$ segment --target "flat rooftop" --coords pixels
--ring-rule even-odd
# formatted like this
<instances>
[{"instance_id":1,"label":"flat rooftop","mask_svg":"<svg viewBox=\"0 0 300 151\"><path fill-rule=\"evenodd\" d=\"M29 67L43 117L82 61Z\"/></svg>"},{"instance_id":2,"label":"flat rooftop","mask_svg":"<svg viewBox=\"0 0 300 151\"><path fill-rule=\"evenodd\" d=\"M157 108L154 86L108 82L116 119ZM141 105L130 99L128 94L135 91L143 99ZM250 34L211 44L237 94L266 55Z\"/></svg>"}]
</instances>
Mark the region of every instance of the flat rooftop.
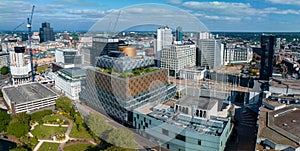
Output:
<instances>
[{"instance_id":1,"label":"flat rooftop","mask_svg":"<svg viewBox=\"0 0 300 151\"><path fill-rule=\"evenodd\" d=\"M84 70L80 68L76 67L74 68L67 68L59 70L59 72L68 76L72 78L76 78L85 77L86 75L86 74L85 70Z\"/></svg>"},{"instance_id":2,"label":"flat rooftop","mask_svg":"<svg viewBox=\"0 0 300 151\"><path fill-rule=\"evenodd\" d=\"M300 119L300 107L296 105L291 105L280 109L279 109L275 111L270 110L264 107L260 107L259 127L259 131L258 133L259 137L268 139L277 144L289 145L293 147L299 147L300 141L300 129L299 125Z\"/></svg>"},{"instance_id":3,"label":"flat rooftop","mask_svg":"<svg viewBox=\"0 0 300 151\"><path fill-rule=\"evenodd\" d=\"M218 103L218 100L213 98L208 97L204 97L188 96L189 95L185 96L181 98L180 98L178 102L176 102L176 104L186 106L190 106L195 105L196 108L203 109L208 109L208 110L210 109Z\"/></svg>"},{"instance_id":4,"label":"flat rooftop","mask_svg":"<svg viewBox=\"0 0 300 151\"><path fill-rule=\"evenodd\" d=\"M175 112L173 107L167 104L169 104L170 103L156 104L149 103L147 104L142 106L134 110L137 112L148 116L171 125L178 126L176 127L186 128L190 130L208 135L216 136L220 136L228 122L227 120L215 120L197 117L192 118L192 116L180 113Z\"/></svg>"},{"instance_id":5,"label":"flat rooftop","mask_svg":"<svg viewBox=\"0 0 300 151\"><path fill-rule=\"evenodd\" d=\"M58 95L56 93L45 86L39 83L27 83L29 84L17 85L6 87L3 88L3 93L5 93L10 101L13 103L14 103L18 104L27 102L41 99L50 97L54 97Z\"/></svg>"}]
</instances>

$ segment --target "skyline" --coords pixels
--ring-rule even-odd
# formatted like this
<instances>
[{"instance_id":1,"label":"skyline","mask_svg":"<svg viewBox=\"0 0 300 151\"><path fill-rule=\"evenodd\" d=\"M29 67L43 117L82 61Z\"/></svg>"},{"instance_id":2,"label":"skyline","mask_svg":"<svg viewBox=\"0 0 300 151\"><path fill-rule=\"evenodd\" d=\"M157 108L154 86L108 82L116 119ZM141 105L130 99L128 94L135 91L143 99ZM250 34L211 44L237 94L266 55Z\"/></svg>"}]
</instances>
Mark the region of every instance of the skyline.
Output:
<instances>
[{"instance_id":1,"label":"skyline","mask_svg":"<svg viewBox=\"0 0 300 151\"><path fill-rule=\"evenodd\" d=\"M224 0L214 1L206 0L202 1L176 0L169 0L160 2L159 0L152 0L150 3L160 5L164 5L167 9L172 8L180 9L194 16L198 19L206 26L209 31L232 32L299 32L300 30L296 27L300 22L298 15L300 14L300 2L296 0L289 0L285 1L277 0L264 0L260 1L256 0L245 0L241 1L235 0L226 1ZM29 0L29 1L22 0L18 1L0 1L0 15L2 19L2 23L0 25L0 30L5 31L10 31L23 22L26 22L27 17L29 17L32 5L36 6L33 18L33 31L38 31L42 22L50 22L55 31L60 31L64 30L73 31L87 31L98 21L102 19L109 14L118 12L120 9L135 8L134 10L135 16L150 15L146 13L151 13L150 19L156 19L161 14L161 10L153 7L145 8L146 7L136 8L138 6L142 6L145 2L147 6L150 1L142 0L139 1L135 0L129 1L119 0L106 2L93 0L89 1L77 0L60 0L45 1ZM18 30L26 30L26 26L24 23ZM179 16L179 14L174 14L172 18ZM133 22L129 18L126 22Z\"/></svg>"}]
</instances>

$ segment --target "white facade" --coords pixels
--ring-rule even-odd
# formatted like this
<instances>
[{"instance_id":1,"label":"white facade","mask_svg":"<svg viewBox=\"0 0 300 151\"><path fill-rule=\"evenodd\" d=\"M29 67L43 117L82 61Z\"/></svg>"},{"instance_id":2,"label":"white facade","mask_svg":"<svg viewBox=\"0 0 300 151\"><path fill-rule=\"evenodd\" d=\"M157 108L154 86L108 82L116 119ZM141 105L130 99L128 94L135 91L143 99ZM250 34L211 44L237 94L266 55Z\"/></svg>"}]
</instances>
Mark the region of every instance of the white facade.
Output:
<instances>
[{"instance_id":1,"label":"white facade","mask_svg":"<svg viewBox=\"0 0 300 151\"><path fill-rule=\"evenodd\" d=\"M227 46L226 50L225 48L224 60L224 64L226 65L231 64L248 63L252 60L253 56L253 52L251 47L236 47L233 45L229 46Z\"/></svg>"},{"instance_id":2,"label":"white facade","mask_svg":"<svg viewBox=\"0 0 300 151\"><path fill-rule=\"evenodd\" d=\"M157 37L156 46L157 44L156 49L156 54L159 61L161 57L161 50L164 48L171 46L172 44L173 39L172 32L171 28L170 28L166 26L167 27L162 27L157 29Z\"/></svg>"},{"instance_id":3,"label":"white facade","mask_svg":"<svg viewBox=\"0 0 300 151\"><path fill-rule=\"evenodd\" d=\"M197 70L199 69L196 68L184 68L186 69L181 69L180 72L180 77L186 79L190 79L198 81L204 79L204 77L206 70L205 68Z\"/></svg>"},{"instance_id":4,"label":"white facade","mask_svg":"<svg viewBox=\"0 0 300 151\"><path fill-rule=\"evenodd\" d=\"M171 47L167 48L163 48L161 54L161 67L164 68L175 71L175 73L179 73L180 70L185 68L188 67L194 67L196 64L196 45L172 45Z\"/></svg>"},{"instance_id":5,"label":"white facade","mask_svg":"<svg viewBox=\"0 0 300 151\"><path fill-rule=\"evenodd\" d=\"M64 94L69 98L74 100L78 100L79 98L79 93L81 90L81 81L74 81L66 80L63 78L59 76L58 75L55 79L55 88L60 91L60 92Z\"/></svg>"},{"instance_id":6,"label":"white facade","mask_svg":"<svg viewBox=\"0 0 300 151\"><path fill-rule=\"evenodd\" d=\"M199 35L198 39L209 39L213 38L213 35L211 33L207 32L200 32Z\"/></svg>"},{"instance_id":7,"label":"white facade","mask_svg":"<svg viewBox=\"0 0 300 151\"><path fill-rule=\"evenodd\" d=\"M74 100L78 100L79 98L79 93L81 90L81 85L82 81L85 77L85 71L79 68L71 68L67 69L63 69L58 71L55 77L54 75L53 77L55 80L55 88L65 95L69 98Z\"/></svg>"},{"instance_id":8,"label":"white facade","mask_svg":"<svg viewBox=\"0 0 300 151\"><path fill-rule=\"evenodd\" d=\"M223 65L224 46L224 44L222 44L220 40L212 39L200 39L199 42L199 49L201 53L200 54L201 56L199 57L201 66L209 67L209 69L217 70L218 69Z\"/></svg>"}]
</instances>

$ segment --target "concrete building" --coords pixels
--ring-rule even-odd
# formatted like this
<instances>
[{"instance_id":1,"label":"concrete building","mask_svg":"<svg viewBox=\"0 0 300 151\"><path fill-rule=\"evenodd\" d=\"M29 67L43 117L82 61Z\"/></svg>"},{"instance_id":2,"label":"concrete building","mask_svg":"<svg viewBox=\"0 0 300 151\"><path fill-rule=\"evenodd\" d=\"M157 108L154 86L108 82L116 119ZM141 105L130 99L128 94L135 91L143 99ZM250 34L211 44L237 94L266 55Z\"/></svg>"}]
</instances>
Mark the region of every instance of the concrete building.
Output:
<instances>
[{"instance_id":1,"label":"concrete building","mask_svg":"<svg viewBox=\"0 0 300 151\"><path fill-rule=\"evenodd\" d=\"M169 70L169 75L174 76L175 76L179 75L179 71L187 67L192 67L196 66L196 45L171 45L171 46L167 48L163 48L161 52L161 67Z\"/></svg>"},{"instance_id":2,"label":"concrete building","mask_svg":"<svg viewBox=\"0 0 300 151\"><path fill-rule=\"evenodd\" d=\"M57 99L58 95L50 89L43 85L39 83L29 83L25 84L22 84L10 86L3 87L2 90L4 99L7 106L8 106L9 112L15 114L15 113L28 112L32 112L41 109L54 107L55 105L55 100Z\"/></svg>"},{"instance_id":3,"label":"concrete building","mask_svg":"<svg viewBox=\"0 0 300 151\"><path fill-rule=\"evenodd\" d=\"M42 42L51 41L55 41L55 37L54 35L53 28L50 27L50 23L44 22L46 23L42 23L42 28L41 26L39 33L40 40L41 44Z\"/></svg>"},{"instance_id":4,"label":"concrete building","mask_svg":"<svg viewBox=\"0 0 300 151\"><path fill-rule=\"evenodd\" d=\"M253 58L253 51L251 47L236 47L236 45L226 45L224 56L224 65L233 64L240 64L249 63Z\"/></svg>"},{"instance_id":5,"label":"concrete building","mask_svg":"<svg viewBox=\"0 0 300 151\"><path fill-rule=\"evenodd\" d=\"M24 58L25 48L26 47L16 47L15 46L14 51L10 51L10 68L12 80L12 83L13 85L18 84L27 83L31 81L31 67L30 63L26 63Z\"/></svg>"},{"instance_id":6,"label":"concrete building","mask_svg":"<svg viewBox=\"0 0 300 151\"><path fill-rule=\"evenodd\" d=\"M299 105L289 105L278 101L265 99L263 103L265 104L261 107L260 106L259 123L258 136L257 141L256 148L260 150L273 150L294 151L300 151L300 134L299 125L298 121L300 120L300 110Z\"/></svg>"},{"instance_id":7,"label":"concrete building","mask_svg":"<svg viewBox=\"0 0 300 151\"><path fill-rule=\"evenodd\" d=\"M198 46L197 60L197 64L204 67L208 67L209 69L216 70L220 68L223 64L224 47L224 43L223 45L220 40L212 39L199 39Z\"/></svg>"},{"instance_id":8,"label":"concrete building","mask_svg":"<svg viewBox=\"0 0 300 151\"><path fill-rule=\"evenodd\" d=\"M86 66L90 66L91 64L91 60L90 62L91 56L90 58L90 53L92 49L92 46L82 46L84 47L80 47L79 50L80 54L83 58L83 65Z\"/></svg>"},{"instance_id":9,"label":"concrete building","mask_svg":"<svg viewBox=\"0 0 300 151\"><path fill-rule=\"evenodd\" d=\"M55 52L55 55L56 63L61 63L65 65L64 69L65 68L73 67L81 65L83 61L82 56L83 55L79 54L79 51L74 49L68 48L57 48Z\"/></svg>"},{"instance_id":10,"label":"concrete building","mask_svg":"<svg viewBox=\"0 0 300 151\"><path fill-rule=\"evenodd\" d=\"M156 48L156 54L158 62L158 66L160 66L161 54L162 49L165 48L170 47L172 45L173 39L172 33L172 29L167 26L163 27L161 27L157 29L157 33Z\"/></svg>"},{"instance_id":11,"label":"concrete building","mask_svg":"<svg viewBox=\"0 0 300 151\"><path fill-rule=\"evenodd\" d=\"M138 58L130 58L126 57L122 58L109 59L105 56L103 56L98 59L102 62L106 60L108 65L113 61L122 62L119 64L126 64L126 66L119 66L124 69L115 70L109 66L92 67L87 69L87 77L85 85L82 86L82 90L80 94L80 100L96 110L106 114L118 121L125 124L132 125L133 114L132 110L149 102L163 102L175 96L176 85L168 84L168 74L167 70L154 67L154 59L149 60Z\"/></svg>"},{"instance_id":12,"label":"concrete building","mask_svg":"<svg viewBox=\"0 0 300 151\"><path fill-rule=\"evenodd\" d=\"M90 52L90 64L94 67L97 61L96 58L97 57L104 55L108 55L109 52L114 51L118 51L119 40L115 38L96 37L95 37L93 37L92 46L92 48Z\"/></svg>"},{"instance_id":13,"label":"concrete building","mask_svg":"<svg viewBox=\"0 0 300 151\"><path fill-rule=\"evenodd\" d=\"M219 119L215 118L213 119L209 117L210 113L218 112L217 109L218 103L214 99L206 98L200 98L189 96L187 96L176 102L171 101L161 104L152 104L150 103L136 109L133 116L133 124L136 129L136 132L152 141L157 142L163 147L173 151L173 150L192 151L206 150L215 151L222 151L224 150L232 129L230 121L230 118L225 118Z\"/></svg>"},{"instance_id":14,"label":"concrete building","mask_svg":"<svg viewBox=\"0 0 300 151\"><path fill-rule=\"evenodd\" d=\"M55 88L65 95L69 98L73 100L78 100L79 98L79 94L81 90L81 83L85 81L83 80L87 77L86 76L85 70L78 68L69 68L65 69L58 70L55 78Z\"/></svg>"}]
</instances>

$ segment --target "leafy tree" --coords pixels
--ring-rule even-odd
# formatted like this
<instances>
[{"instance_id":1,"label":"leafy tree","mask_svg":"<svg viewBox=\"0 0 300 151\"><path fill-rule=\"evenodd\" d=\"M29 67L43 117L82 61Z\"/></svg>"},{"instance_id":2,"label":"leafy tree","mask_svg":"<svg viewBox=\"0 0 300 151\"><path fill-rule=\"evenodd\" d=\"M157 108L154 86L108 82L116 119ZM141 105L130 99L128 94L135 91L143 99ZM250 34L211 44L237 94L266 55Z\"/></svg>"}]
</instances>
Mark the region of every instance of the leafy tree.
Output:
<instances>
[{"instance_id":1,"label":"leafy tree","mask_svg":"<svg viewBox=\"0 0 300 151\"><path fill-rule=\"evenodd\" d=\"M91 131L97 136L99 137L103 136L104 133L108 131L112 130L112 126L108 125L107 125L105 120L101 115L97 114L90 114L89 116L88 114L87 120L86 122Z\"/></svg>"},{"instance_id":2,"label":"leafy tree","mask_svg":"<svg viewBox=\"0 0 300 151\"><path fill-rule=\"evenodd\" d=\"M56 104L55 109L58 110L60 109L66 112L70 113L72 109L71 100L65 97L60 97L62 98L58 98L56 101Z\"/></svg>"},{"instance_id":3,"label":"leafy tree","mask_svg":"<svg viewBox=\"0 0 300 151\"><path fill-rule=\"evenodd\" d=\"M117 128L119 129L114 129L108 134L108 138L107 141L112 144L119 147L123 148L136 149L137 147L137 145L135 141L134 142L135 138L134 133L130 131L123 128Z\"/></svg>"},{"instance_id":4,"label":"leafy tree","mask_svg":"<svg viewBox=\"0 0 300 151\"><path fill-rule=\"evenodd\" d=\"M0 110L0 122L1 120L0 125L0 132L5 131L7 130L7 126L8 126L11 120L11 118L9 114L6 114L8 113L2 110Z\"/></svg>"},{"instance_id":5,"label":"leafy tree","mask_svg":"<svg viewBox=\"0 0 300 151\"><path fill-rule=\"evenodd\" d=\"M43 120L41 119L47 115L51 115L53 112L50 110L41 110L43 111L39 111L34 113L30 115L32 121L37 121L38 122L42 121Z\"/></svg>"},{"instance_id":6,"label":"leafy tree","mask_svg":"<svg viewBox=\"0 0 300 151\"><path fill-rule=\"evenodd\" d=\"M28 133L30 129L29 124L30 116L25 113L18 113L20 114L16 114L12 116L12 119L7 128L7 132L10 134L15 136L19 138L19 137L23 136L27 133Z\"/></svg>"},{"instance_id":7,"label":"leafy tree","mask_svg":"<svg viewBox=\"0 0 300 151\"><path fill-rule=\"evenodd\" d=\"M3 66L0 70L1 70L1 74L4 75L8 73L8 67L7 66Z\"/></svg>"}]
</instances>

